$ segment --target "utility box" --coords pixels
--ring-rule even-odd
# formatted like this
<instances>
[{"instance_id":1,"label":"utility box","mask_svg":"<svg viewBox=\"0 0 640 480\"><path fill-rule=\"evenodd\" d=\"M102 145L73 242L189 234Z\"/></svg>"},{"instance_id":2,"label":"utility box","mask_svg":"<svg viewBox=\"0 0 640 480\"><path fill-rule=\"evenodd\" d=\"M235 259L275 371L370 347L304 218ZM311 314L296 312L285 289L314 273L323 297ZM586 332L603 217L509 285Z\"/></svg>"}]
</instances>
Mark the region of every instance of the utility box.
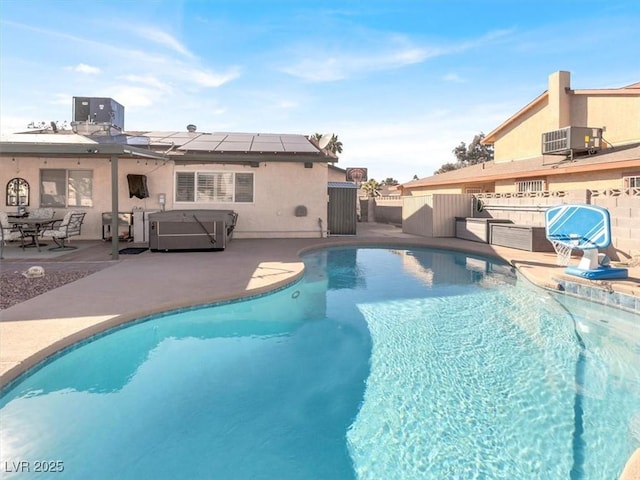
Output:
<instances>
[{"instance_id":1,"label":"utility box","mask_svg":"<svg viewBox=\"0 0 640 480\"><path fill-rule=\"evenodd\" d=\"M73 122L87 123L92 124L108 124L121 130L124 130L124 106L110 98L98 97L73 97L73 110L72 114Z\"/></svg>"},{"instance_id":2,"label":"utility box","mask_svg":"<svg viewBox=\"0 0 640 480\"><path fill-rule=\"evenodd\" d=\"M600 150L602 145L602 128L578 127L566 127L558 130L542 133L542 154L557 155L569 155L586 152L592 154Z\"/></svg>"}]
</instances>

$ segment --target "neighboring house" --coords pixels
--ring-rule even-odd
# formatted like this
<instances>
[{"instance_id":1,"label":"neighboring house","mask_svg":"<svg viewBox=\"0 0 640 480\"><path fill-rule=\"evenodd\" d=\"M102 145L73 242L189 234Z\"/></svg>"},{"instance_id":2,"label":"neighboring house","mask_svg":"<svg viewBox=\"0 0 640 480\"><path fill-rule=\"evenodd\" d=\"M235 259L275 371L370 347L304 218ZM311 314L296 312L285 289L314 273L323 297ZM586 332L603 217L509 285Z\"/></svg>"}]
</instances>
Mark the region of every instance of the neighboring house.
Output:
<instances>
[{"instance_id":1,"label":"neighboring house","mask_svg":"<svg viewBox=\"0 0 640 480\"><path fill-rule=\"evenodd\" d=\"M400 186L403 195L422 195L434 193L514 193L590 189L623 189L640 187L640 83L617 89L572 90L570 86L570 72L560 71L549 76L549 89L543 93L487 135L482 143L494 145L494 160L406 183Z\"/></svg>"},{"instance_id":2,"label":"neighboring house","mask_svg":"<svg viewBox=\"0 0 640 480\"><path fill-rule=\"evenodd\" d=\"M328 164L328 182L343 182L347 181L346 178L346 170L338 167L332 164Z\"/></svg>"},{"instance_id":3,"label":"neighboring house","mask_svg":"<svg viewBox=\"0 0 640 480\"><path fill-rule=\"evenodd\" d=\"M3 134L0 139L0 184L6 188L2 210L15 211L20 204L28 210L39 207L53 207L59 217L72 208L87 212L81 239L98 239L103 237L103 214L115 211L130 213L149 211L185 209L231 209L238 213L238 222L233 235L237 238L321 237L327 234L327 190L329 163L338 161L336 157L321 150L304 135L247 133L199 133L192 124L183 132L123 132L124 108L120 125L73 121L74 132ZM120 235L128 233L128 226L120 227Z\"/></svg>"}]
</instances>

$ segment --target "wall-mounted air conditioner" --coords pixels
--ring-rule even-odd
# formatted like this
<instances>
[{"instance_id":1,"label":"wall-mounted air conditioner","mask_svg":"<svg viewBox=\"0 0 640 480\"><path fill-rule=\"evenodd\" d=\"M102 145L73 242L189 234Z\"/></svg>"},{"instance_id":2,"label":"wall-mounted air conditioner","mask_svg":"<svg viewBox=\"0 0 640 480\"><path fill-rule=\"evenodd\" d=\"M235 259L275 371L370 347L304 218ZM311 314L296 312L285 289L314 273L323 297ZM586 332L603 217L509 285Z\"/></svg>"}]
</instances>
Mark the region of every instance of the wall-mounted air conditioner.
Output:
<instances>
[{"instance_id":1,"label":"wall-mounted air conditioner","mask_svg":"<svg viewBox=\"0 0 640 480\"><path fill-rule=\"evenodd\" d=\"M566 127L561 129L542 134L542 154L561 155L571 155L582 152L595 153L601 148L602 140L602 128L578 127Z\"/></svg>"}]
</instances>

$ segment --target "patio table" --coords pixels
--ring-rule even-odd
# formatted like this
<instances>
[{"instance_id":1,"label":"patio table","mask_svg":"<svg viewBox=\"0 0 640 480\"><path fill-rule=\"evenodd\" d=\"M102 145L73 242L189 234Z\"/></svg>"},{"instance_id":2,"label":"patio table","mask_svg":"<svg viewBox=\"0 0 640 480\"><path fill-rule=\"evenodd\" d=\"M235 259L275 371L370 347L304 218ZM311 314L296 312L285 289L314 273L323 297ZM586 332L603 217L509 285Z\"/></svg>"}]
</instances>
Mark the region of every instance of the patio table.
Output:
<instances>
[{"instance_id":1,"label":"patio table","mask_svg":"<svg viewBox=\"0 0 640 480\"><path fill-rule=\"evenodd\" d=\"M54 222L62 220L62 218L47 218L27 217L23 218L9 217L9 223L17 225L21 232L23 239L26 237L31 237L32 241L28 244L23 244L23 248L36 247L40 253L40 246L46 246L46 243L41 243L37 240L43 228L44 227Z\"/></svg>"}]
</instances>

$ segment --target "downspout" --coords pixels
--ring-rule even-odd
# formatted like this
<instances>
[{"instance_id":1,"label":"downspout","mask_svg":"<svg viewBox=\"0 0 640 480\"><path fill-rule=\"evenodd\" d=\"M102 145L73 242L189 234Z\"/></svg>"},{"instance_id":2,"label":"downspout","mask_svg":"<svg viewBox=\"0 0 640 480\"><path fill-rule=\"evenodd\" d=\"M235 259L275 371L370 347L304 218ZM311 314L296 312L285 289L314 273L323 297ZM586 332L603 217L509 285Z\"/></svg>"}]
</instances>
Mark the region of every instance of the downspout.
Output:
<instances>
[{"instance_id":1,"label":"downspout","mask_svg":"<svg viewBox=\"0 0 640 480\"><path fill-rule=\"evenodd\" d=\"M112 202L111 211L111 241L112 249L111 253L113 261L119 259L119 235L118 231L119 225L118 209L119 211L118 196L118 155L111 155L111 198Z\"/></svg>"}]
</instances>

